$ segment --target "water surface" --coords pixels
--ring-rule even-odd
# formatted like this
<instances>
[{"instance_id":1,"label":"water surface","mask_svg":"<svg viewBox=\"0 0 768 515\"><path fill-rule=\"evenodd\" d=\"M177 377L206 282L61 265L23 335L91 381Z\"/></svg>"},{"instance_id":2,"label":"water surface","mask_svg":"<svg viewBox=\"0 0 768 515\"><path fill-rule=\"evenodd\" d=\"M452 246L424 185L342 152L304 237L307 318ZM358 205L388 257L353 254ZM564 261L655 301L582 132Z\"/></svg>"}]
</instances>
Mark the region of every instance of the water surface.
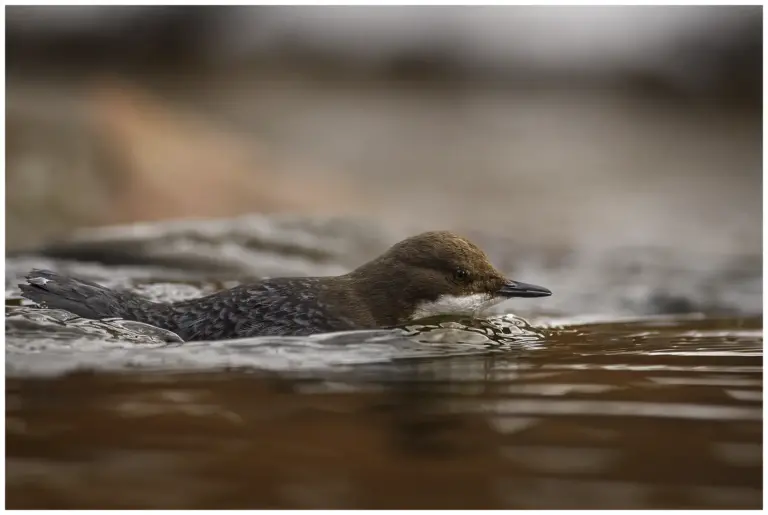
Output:
<instances>
[{"instance_id":1,"label":"water surface","mask_svg":"<svg viewBox=\"0 0 768 515\"><path fill-rule=\"evenodd\" d=\"M185 350L177 344L141 344L132 357L126 348L111 359L124 365L122 372L84 371L38 378L10 377L7 383L7 491L9 507L28 508L223 508L563 508L760 507L762 494L762 333L760 319L664 318L550 328L515 345L513 335L503 342L478 341L480 333L449 329L433 340L435 328L408 338L381 334L337 335L348 342L317 341L310 344L234 341L215 353L200 343L184 359L172 356ZM468 348L456 344L465 336Z\"/></svg>"},{"instance_id":2,"label":"water surface","mask_svg":"<svg viewBox=\"0 0 768 515\"><path fill-rule=\"evenodd\" d=\"M559 304L517 303L524 317L500 313L484 321L444 317L390 331L361 331L302 338L255 338L218 342L180 342L171 334L134 322L84 320L62 311L40 310L19 299L15 283L31 266L46 266L116 286L132 287L158 300L186 298L233 284L235 274L207 265L169 267L163 260L136 261L100 263L93 260L44 256L9 258L6 267L6 493L9 508L756 508L762 507L762 331L759 268L699 263L683 271L656 255L637 254L613 263L613 270L635 270L634 274L605 273L598 261L566 259L566 265L531 259L521 278L561 289ZM299 257L288 263L309 273L345 267L345 263L315 254L314 261ZM659 300L664 285L674 294ZM684 313L656 315L673 308ZM277 261L265 261L263 267L277 267ZM731 292L714 287L731 283ZM254 268L253 275L270 275Z\"/></svg>"}]
</instances>

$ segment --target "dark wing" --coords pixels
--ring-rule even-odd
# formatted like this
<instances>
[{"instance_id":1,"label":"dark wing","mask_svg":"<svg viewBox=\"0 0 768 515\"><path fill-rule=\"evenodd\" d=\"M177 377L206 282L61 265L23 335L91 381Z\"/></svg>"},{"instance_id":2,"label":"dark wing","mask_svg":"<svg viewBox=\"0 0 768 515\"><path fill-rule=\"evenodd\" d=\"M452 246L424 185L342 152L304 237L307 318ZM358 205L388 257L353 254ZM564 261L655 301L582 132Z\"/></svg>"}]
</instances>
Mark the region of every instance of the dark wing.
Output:
<instances>
[{"instance_id":1,"label":"dark wing","mask_svg":"<svg viewBox=\"0 0 768 515\"><path fill-rule=\"evenodd\" d=\"M271 335L295 336L343 330L354 328L352 322L334 315L322 301L321 289L316 279L276 279L237 287L205 297L182 302L171 305L172 316L176 332L186 340L208 340Z\"/></svg>"}]
</instances>

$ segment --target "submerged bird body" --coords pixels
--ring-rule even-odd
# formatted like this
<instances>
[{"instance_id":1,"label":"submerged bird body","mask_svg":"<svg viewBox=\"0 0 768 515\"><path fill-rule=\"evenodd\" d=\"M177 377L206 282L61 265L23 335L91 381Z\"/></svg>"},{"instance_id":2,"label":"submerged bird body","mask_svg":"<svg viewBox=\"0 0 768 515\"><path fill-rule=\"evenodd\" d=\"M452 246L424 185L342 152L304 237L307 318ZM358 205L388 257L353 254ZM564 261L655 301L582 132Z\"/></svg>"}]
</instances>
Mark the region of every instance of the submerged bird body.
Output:
<instances>
[{"instance_id":1,"label":"submerged bird body","mask_svg":"<svg viewBox=\"0 0 768 515\"><path fill-rule=\"evenodd\" d=\"M484 309L511 297L538 297L552 294L547 289L505 279L490 263L483 252L467 240L448 232L429 232L402 241L377 258L347 274L333 277L277 278L239 286L204 297L173 303L155 303L129 291L115 291L92 282L59 275L49 271L33 270L27 277L27 283L19 285L23 296L46 307L67 310L82 317L96 319L116 317L142 322L173 331L185 340L212 340L265 335L304 335L345 330L390 327L418 318L440 314L478 314Z\"/></svg>"}]
</instances>

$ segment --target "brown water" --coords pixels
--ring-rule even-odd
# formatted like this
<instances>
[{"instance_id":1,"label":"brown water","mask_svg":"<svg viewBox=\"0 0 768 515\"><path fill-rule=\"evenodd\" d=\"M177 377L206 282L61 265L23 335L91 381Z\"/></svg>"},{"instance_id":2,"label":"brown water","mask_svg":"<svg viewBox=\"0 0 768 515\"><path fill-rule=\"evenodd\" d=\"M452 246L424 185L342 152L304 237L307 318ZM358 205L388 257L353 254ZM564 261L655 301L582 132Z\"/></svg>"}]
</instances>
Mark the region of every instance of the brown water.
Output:
<instances>
[{"instance_id":1,"label":"brown water","mask_svg":"<svg viewBox=\"0 0 768 515\"><path fill-rule=\"evenodd\" d=\"M447 351L442 355L391 354L385 359L360 360L348 366L261 371L240 367L171 372L124 368L122 372L79 372L35 378L17 374L6 382L6 491L8 508L760 508L762 504L762 321L758 318L720 318L689 316L644 318L561 325L536 330L537 339L519 344L470 346L471 352Z\"/></svg>"},{"instance_id":2,"label":"brown water","mask_svg":"<svg viewBox=\"0 0 768 515\"><path fill-rule=\"evenodd\" d=\"M140 225L96 231L53 251L6 258L6 496L11 508L760 508L762 493L762 265L756 254L697 253L687 248L575 248L557 254L538 247L523 247L491 234L472 236L507 276L552 288L553 297L503 303L488 320L439 319L395 331L360 331L301 338L253 338L220 342L176 342L154 328L120 320L86 321L62 311L37 309L20 300L17 284L31 267L48 268L115 287L128 287L161 302L198 296L260 276L343 274L404 236L370 223L251 217L241 219Z\"/></svg>"}]
</instances>

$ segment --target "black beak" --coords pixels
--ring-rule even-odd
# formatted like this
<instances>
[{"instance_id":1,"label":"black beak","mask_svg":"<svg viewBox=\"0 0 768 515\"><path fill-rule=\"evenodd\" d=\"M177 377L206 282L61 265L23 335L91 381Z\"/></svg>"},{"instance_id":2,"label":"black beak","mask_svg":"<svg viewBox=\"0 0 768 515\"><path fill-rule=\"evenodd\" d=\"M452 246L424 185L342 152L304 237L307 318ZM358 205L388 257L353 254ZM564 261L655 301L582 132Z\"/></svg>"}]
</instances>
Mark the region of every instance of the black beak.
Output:
<instances>
[{"instance_id":1,"label":"black beak","mask_svg":"<svg viewBox=\"0 0 768 515\"><path fill-rule=\"evenodd\" d=\"M508 280L497 293L501 296L510 298L517 297L524 297L528 298L549 296L553 293L549 289L539 286Z\"/></svg>"}]
</instances>

